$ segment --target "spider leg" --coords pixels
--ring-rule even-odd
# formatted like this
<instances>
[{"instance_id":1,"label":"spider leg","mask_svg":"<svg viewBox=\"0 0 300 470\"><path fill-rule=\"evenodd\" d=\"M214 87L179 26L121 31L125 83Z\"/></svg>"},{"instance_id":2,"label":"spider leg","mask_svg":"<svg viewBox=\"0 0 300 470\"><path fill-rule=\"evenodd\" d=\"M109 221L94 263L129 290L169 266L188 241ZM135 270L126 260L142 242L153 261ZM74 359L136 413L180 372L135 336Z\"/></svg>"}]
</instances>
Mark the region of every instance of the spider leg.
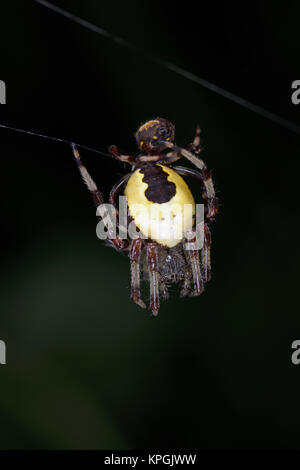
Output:
<instances>
[{"instance_id":1,"label":"spider leg","mask_svg":"<svg viewBox=\"0 0 300 470\"><path fill-rule=\"evenodd\" d=\"M124 175L113 187L110 192L109 198L109 202L114 205L117 210L118 210L117 199L116 199L118 195L119 195L123 188L126 184L131 175L131 173L127 173L129 174Z\"/></svg>"},{"instance_id":2,"label":"spider leg","mask_svg":"<svg viewBox=\"0 0 300 470\"><path fill-rule=\"evenodd\" d=\"M188 295L189 295L191 286L191 272L189 266L187 266L187 268L185 271L185 276L180 292L180 297L184 297Z\"/></svg>"},{"instance_id":3,"label":"spider leg","mask_svg":"<svg viewBox=\"0 0 300 470\"><path fill-rule=\"evenodd\" d=\"M191 177L200 181L203 183L204 178L203 177L202 173L196 170L185 167L177 166L173 167L172 167L176 172L183 176L190 177Z\"/></svg>"},{"instance_id":4,"label":"spider leg","mask_svg":"<svg viewBox=\"0 0 300 470\"><path fill-rule=\"evenodd\" d=\"M183 157L179 154L175 152L170 152L165 155L165 158L167 158L167 163L169 164L171 164Z\"/></svg>"},{"instance_id":5,"label":"spider leg","mask_svg":"<svg viewBox=\"0 0 300 470\"><path fill-rule=\"evenodd\" d=\"M80 155L76 146L72 144L73 155L74 155L78 168L83 179L97 207L103 205L104 201L102 193L98 189L94 181L83 164L81 160ZM123 240L117 235L114 239L113 230L110 225L107 221L106 226L108 233L112 237L108 237L106 240L109 244L113 245L117 250L121 251L128 250L129 243L128 240ZM102 217L103 223L106 220L110 220L110 216L106 210Z\"/></svg>"},{"instance_id":6,"label":"spider leg","mask_svg":"<svg viewBox=\"0 0 300 470\"><path fill-rule=\"evenodd\" d=\"M195 249L188 249L190 250L185 250L185 254L187 259L187 261L191 268L193 280L193 291L188 295L195 296L199 295L203 292L204 288L200 265L199 256L199 250ZM196 230L191 230L188 234L189 243L192 245L196 240Z\"/></svg>"},{"instance_id":7,"label":"spider leg","mask_svg":"<svg viewBox=\"0 0 300 470\"><path fill-rule=\"evenodd\" d=\"M169 297L168 289L166 284L160 274L159 279L159 290L161 295L163 299L163 300L167 300Z\"/></svg>"},{"instance_id":8,"label":"spider leg","mask_svg":"<svg viewBox=\"0 0 300 470\"><path fill-rule=\"evenodd\" d=\"M199 124L197 124L196 129L195 138L194 136L194 141L187 146L187 149L192 152L198 155L201 152L200 141L201 128L200 128Z\"/></svg>"},{"instance_id":9,"label":"spider leg","mask_svg":"<svg viewBox=\"0 0 300 470\"><path fill-rule=\"evenodd\" d=\"M150 305L149 307L152 311L153 315L157 316L158 314L160 301L159 300L159 284L158 261L158 256L157 247L155 243L148 243L146 249L148 269L149 269L150 294Z\"/></svg>"},{"instance_id":10,"label":"spider leg","mask_svg":"<svg viewBox=\"0 0 300 470\"><path fill-rule=\"evenodd\" d=\"M206 282L210 280L211 276L211 263L210 258L211 260L210 252L211 248L211 236L209 227L207 222L211 221L207 218L207 209L206 211L204 227L204 234L203 247L201 253L201 262L203 281ZM196 170L191 169L183 167L174 167L174 170L178 173L183 176L189 176L203 182L203 177L201 173ZM207 199L204 199L205 203L207 202Z\"/></svg>"},{"instance_id":11,"label":"spider leg","mask_svg":"<svg viewBox=\"0 0 300 470\"><path fill-rule=\"evenodd\" d=\"M108 150L116 159L117 160L124 162L126 162L130 164L134 164L135 162L135 157L130 155L123 155L120 151L116 145L111 145Z\"/></svg>"},{"instance_id":12,"label":"spider leg","mask_svg":"<svg viewBox=\"0 0 300 470\"><path fill-rule=\"evenodd\" d=\"M142 308L146 308L146 304L142 301L140 291L140 262L141 252L143 247L143 243L141 239L136 239L132 241L130 250L131 272L131 296L132 300Z\"/></svg>"},{"instance_id":13,"label":"spider leg","mask_svg":"<svg viewBox=\"0 0 300 470\"><path fill-rule=\"evenodd\" d=\"M203 248L201 252L201 261L203 273L203 278L204 282L208 282L211 278L211 247L210 249L211 243L211 237L210 230L207 224L205 224L204 227L204 239Z\"/></svg>"},{"instance_id":14,"label":"spider leg","mask_svg":"<svg viewBox=\"0 0 300 470\"><path fill-rule=\"evenodd\" d=\"M119 214L119 210L118 201L117 199L120 193L123 189L131 175L131 173L127 173L129 174L124 175L113 187L110 192L109 197L109 203L113 205L115 207L116 213L118 220L118 226L119 232L119 234L121 229L124 234L126 233L127 235L127 227L120 225Z\"/></svg>"},{"instance_id":15,"label":"spider leg","mask_svg":"<svg viewBox=\"0 0 300 470\"><path fill-rule=\"evenodd\" d=\"M206 218L207 222L211 222L216 218L218 208L217 203L217 199L215 195L215 192L210 170L207 167L205 162L192 153L186 149L179 147L174 144L170 142L165 142L166 146L175 150L177 153L186 158L200 170L201 172L204 189L202 196L206 203Z\"/></svg>"},{"instance_id":16,"label":"spider leg","mask_svg":"<svg viewBox=\"0 0 300 470\"><path fill-rule=\"evenodd\" d=\"M108 150L115 158L117 160L128 163L134 166L137 162L140 163L144 162L147 163L154 163L158 162L162 159L162 155L143 155L137 156L127 155L123 155L120 151L116 145L111 145ZM183 157L179 154L175 150L164 155L163 159L167 159L168 163L169 164L174 162Z\"/></svg>"},{"instance_id":17,"label":"spider leg","mask_svg":"<svg viewBox=\"0 0 300 470\"><path fill-rule=\"evenodd\" d=\"M90 192L96 206L98 206L105 203L104 202L104 201L102 193L98 190L96 184L92 178L83 164L78 150L74 143L73 145L72 143L73 156L74 155L77 166L85 184Z\"/></svg>"}]
</instances>

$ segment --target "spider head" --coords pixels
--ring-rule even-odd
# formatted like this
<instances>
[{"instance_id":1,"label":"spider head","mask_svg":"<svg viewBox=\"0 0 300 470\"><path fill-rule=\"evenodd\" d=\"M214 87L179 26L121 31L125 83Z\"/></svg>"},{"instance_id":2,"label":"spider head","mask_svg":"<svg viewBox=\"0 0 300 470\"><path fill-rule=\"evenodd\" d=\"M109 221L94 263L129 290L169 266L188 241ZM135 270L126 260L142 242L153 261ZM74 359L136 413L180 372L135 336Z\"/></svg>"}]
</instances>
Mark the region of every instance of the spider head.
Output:
<instances>
[{"instance_id":1,"label":"spider head","mask_svg":"<svg viewBox=\"0 0 300 470\"><path fill-rule=\"evenodd\" d=\"M173 142L175 134L175 128L173 124L167 120L163 118L156 118L156 119L148 121L139 128L135 135L138 147L142 150L147 154L159 154L164 151L167 147L164 142Z\"/></svg>"}]
</instances>

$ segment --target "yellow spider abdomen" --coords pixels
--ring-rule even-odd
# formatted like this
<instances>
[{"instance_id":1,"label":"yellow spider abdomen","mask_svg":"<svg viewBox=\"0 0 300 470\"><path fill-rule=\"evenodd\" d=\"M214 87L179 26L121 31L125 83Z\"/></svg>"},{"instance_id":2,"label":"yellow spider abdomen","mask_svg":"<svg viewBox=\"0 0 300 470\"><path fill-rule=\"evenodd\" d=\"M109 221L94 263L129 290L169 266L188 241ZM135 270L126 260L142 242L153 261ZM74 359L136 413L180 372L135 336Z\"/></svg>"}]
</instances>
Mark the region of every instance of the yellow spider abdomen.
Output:
<instances>
[{"instance_id":1,"label":"yellow spider abdomen","mask_svg":"<svg viewBox=\"0 0 300 470\"><path fill-rule=\"evenodd\" d=\"M135 224L145 237L149 238L160 244L171 248L179 243L184 237L185 233L193 227L193 217L195 214L195 202L193 197L189 188L181 176L172 169L160 164L156 164L144 169L138 169L133 173L129 179L125 189L129 213Z\"/></svg>"}]
</instances>

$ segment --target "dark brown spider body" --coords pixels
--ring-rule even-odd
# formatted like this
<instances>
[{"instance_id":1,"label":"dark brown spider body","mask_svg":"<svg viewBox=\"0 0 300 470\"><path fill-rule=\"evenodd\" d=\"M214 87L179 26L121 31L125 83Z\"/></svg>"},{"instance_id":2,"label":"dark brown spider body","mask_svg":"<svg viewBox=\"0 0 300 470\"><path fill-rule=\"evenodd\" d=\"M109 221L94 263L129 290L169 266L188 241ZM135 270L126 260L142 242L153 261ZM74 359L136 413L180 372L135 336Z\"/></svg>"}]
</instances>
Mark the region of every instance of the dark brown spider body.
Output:
<instances>
[{"instance_id":1,"label":"dark brown spider body","mask_svg":"<svg viewBox=\"0 0 300 470\"><path fill-rule=\"evenodd\" d=\"M116 146L110 147L110 151L117 160L129 163L132 167L132 172L124 176L111 190L109 201L118 210L118 197L124 190L127 200L129 218L141 234L125 240L114 234L105 241L119 251L128 255L131 263L131 297L140 307L146 307L141 298L140 287L141 277L148 281L150 286L150 308L155 316L158 313L161 295L165 300L168 296L168 286L173 283L180 284L180 296L193 296L202 294L206 282L210 279L210 252L211 238L209 226L217 214L217 201L210 172L203 160L198 157L200 150L200 128L197 126L196 137L186 150L174 144L175 129L172 123L162 118L157 118L142 124L136 133L136 142L143 153L136 156L121 154ZM199 227L194 224L195 204L193 196L182 176L195 178L200 183L202 198L205 208L205 217L203 223L203 243L199 249L197 242L197 235ZM90 191L97 206L103 205L104 199L80 159L77 149L74 146L73 151L81 174ZM183 156L197 167L198 171L183 167L172 167L171 164ZM186 205L190 205L191 211L187 220L183 209ZM112 234L110 227L106 225L108 234ZM163 232L167 229L167 235Z\"/></svg>"},{"instance_id":2,"label":"dark brown spider body","mask_svg":"<svg viewBox=\"0 0 300 470\"><path fill-rule=\"evenodd\" d=\"M141 168L140 170L143 175L142 181L148 185L148 187L145 192L146 198L151 202L157 203L161 204L169 201L175 196L176 192L176 186L174 182L168 181L168 174L164 172L162 167L158 165L153 164L149 165L149 164Z\"/></svg>"},{"instance_id":3,"label":"dark brown spider body","mask_svg":"<svg viewBox=\"0 0 300 470\"><path fill-rule=\"evenodd\" d=\"M172 248L167 248L160 247L159 252L159 272L161 277L165 284L177 283L183 281L187 275L190 279L190 269L185 256L182 244L179 244Z\"/></svg>"}]
</instances>

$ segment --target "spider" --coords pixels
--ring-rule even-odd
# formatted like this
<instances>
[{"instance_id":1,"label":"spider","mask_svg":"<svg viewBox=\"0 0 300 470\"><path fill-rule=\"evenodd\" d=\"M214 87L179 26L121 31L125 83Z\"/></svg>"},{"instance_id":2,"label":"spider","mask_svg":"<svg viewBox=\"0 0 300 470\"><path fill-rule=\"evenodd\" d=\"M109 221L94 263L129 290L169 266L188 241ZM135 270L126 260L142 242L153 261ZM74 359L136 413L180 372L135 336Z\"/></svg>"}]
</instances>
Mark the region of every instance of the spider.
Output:
<instances>
[{"instance_id":1,"label":"spider","mask_svg":"<svg viewBox=\"0 0 300 470\"><path fill-rule=\"evenodd\" d=\"M217 212L217 201L210 172L203 160L198 157L200 153L200 126L197 126L194 141L185 149L174 144L175 126L167 120L159 117L140 126L135 135L137 144L141 152L136 156L122 154L114 144L108 150L116 160L130 164L132 171L124 176L111 189L109 203L114 205L118 216L117 200L120 194L125 193L130 219L142 234L150 227L150 238L139 236L123 240L116 234L113 239L108 238L104 241L129 257L131 266L131 299L142 308L147 308L141 297L140 282L143 273L144 279L149 281L150 289L150 303L148 307L156 317L160 306L160 297L168 299L168 286L173 283L181 285L180 296L198 296L203 292L205 283L211 279L210 247L211 239L209 224L215 219ZM180 209L185 204L192 204L194 214L195 203L191 191L182 176L196 179L201 185L203 203L205 208L204 215L204 235L201 250L197 249L195 244L197 229L194 219L186 231L182 231L177 239L160 237L153 228L153 221L145 216L144 212L135 209L137 203L146 208L155 208L167 215L173 202L177 203L176 207ZM104 204L103 196L82 162L77 147L73 145L73 153L82 177L97 207ZM198 170L183 167L172 167L171 164L183 157L188 159ZM186 250L185 245L187 238L193 244L192 249Z\"/></svg>"}]
</instances>

